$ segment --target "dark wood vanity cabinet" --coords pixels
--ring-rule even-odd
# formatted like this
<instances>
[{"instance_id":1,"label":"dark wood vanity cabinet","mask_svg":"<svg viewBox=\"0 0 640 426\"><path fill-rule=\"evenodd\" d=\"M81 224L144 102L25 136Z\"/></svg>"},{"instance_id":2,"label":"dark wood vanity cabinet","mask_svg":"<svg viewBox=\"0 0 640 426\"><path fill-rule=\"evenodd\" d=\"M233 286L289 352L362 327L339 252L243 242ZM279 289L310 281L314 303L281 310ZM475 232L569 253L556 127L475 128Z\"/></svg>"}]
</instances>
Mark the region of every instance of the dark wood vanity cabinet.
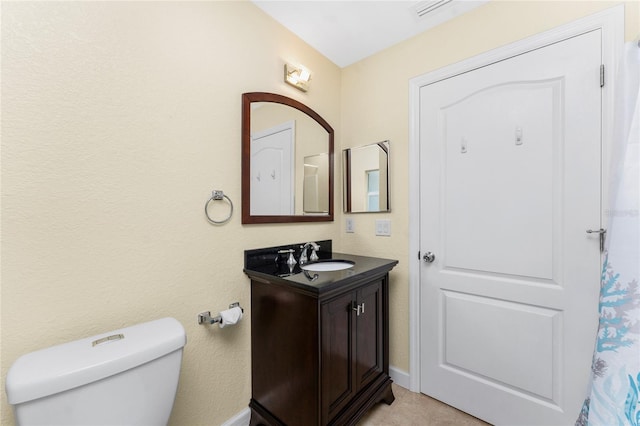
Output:
<instances>
[{"instance_id":1,"label":"dark wood vanity cabinet","mask_svg":"<svg viewBox=\"0 0 640 426\"><path fill-rule=\"evenodd\" d=\"M251 425L354 425L375 403L383 401L390 405L394 400L388 371L388 279L388 271L359 279L326 292L313 292L297 287L252 277L252 374Z\"/></svg>"}]
</instances>

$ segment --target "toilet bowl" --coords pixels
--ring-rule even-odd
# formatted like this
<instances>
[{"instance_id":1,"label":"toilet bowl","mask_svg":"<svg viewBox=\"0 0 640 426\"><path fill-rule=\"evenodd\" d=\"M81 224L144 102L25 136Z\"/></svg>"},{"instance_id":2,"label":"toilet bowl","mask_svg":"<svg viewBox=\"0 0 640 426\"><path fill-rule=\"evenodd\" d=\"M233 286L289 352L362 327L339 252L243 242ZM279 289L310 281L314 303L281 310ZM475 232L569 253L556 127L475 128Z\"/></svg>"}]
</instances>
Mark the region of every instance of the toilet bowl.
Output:
<instances>
[{"instance_id":1,"label":"toilet bowl","mask_svg":"<svg viewBox=\"0 0 640 426\"><path fill-rule=\"evenodd\" d=\"M163 318L91 337L55 346L29 353L18 358L8 371L6 382L7 401L13 406L17 425L166 425L172 410L179 378L183 348L186 343L186 334L181 324L173 318Z\"/></svg>"}]
</instances>

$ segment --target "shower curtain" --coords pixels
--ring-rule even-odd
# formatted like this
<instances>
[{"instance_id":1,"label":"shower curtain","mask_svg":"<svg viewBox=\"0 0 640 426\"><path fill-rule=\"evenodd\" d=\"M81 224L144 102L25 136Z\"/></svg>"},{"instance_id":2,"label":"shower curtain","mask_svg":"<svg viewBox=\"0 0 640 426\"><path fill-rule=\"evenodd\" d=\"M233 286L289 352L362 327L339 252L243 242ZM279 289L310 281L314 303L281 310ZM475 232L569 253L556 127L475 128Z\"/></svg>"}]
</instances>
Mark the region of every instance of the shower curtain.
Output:
<instances>
[{"instance_id":1,"label":"shower curtain","mask_svg":"<svg viewBox=\"0 0 640 426\"><path fill-rule=\"evenodd\" d=\"M575 426L640 426L640 265L639 189L640 122L640 47L637 42L629 42L625 46L617 81L619 87L616 98L614 148L610 191L611 207L607 212L608 216L604 262L602 266L601 285L599 304L599 325L592 364L590 389Z\"/></svg>"}]
</instances>

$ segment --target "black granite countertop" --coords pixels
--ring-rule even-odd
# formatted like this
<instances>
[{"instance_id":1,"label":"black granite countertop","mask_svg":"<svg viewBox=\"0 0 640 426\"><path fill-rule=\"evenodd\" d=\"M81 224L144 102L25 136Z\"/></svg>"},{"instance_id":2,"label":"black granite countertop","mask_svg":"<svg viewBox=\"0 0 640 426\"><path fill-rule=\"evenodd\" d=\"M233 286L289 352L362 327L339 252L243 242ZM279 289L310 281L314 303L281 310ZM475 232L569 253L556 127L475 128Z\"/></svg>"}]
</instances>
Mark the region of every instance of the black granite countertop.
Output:
<instances>
[{"instance_id":1,"label":"black granite countertop","mask_svg":"<svg viewBox=\"0 0 640 426\"><path fill-rule=\"evenodd\" d=\"M318 254L321 260L338 259L354 262L353 266L347 269L332 271L303 271L297 263L292 268L287 264L285 258L276 262L276 254L278 249L288 248L283 246L268 249L250 250L245 252L245 266L244 271L250 278L282 285L289 285L315 293L319 293L347 285L365 278L384 274L391 270L399 261L396 260L332 252L325 249L331 249L331 241L320 241L321 250ZM256 261L258 254L261 258ZM300 245L291 245L292 248Z\"/></svg>"}]
</instances>

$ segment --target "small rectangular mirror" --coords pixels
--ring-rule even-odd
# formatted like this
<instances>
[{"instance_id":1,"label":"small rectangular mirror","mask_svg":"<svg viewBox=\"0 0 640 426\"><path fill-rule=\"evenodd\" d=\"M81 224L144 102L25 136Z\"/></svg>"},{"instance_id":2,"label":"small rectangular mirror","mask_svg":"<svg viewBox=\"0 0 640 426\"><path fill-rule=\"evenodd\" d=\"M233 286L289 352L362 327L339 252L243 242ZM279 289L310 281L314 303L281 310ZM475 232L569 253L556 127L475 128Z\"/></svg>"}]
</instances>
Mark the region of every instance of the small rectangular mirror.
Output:
<instances>
[{"instance_id":1,"label":"small rectangular mirror","mask_svg":"<svg viewBox=\"0 0 640 426\"><path fill-rule=\"evenodd\" d=\"M343 164L343 210L347 213L374 212L390 212L389 175L389 159L390 141L385 141L343 150L342 156Z\"/></svg>"}]
</instances>

